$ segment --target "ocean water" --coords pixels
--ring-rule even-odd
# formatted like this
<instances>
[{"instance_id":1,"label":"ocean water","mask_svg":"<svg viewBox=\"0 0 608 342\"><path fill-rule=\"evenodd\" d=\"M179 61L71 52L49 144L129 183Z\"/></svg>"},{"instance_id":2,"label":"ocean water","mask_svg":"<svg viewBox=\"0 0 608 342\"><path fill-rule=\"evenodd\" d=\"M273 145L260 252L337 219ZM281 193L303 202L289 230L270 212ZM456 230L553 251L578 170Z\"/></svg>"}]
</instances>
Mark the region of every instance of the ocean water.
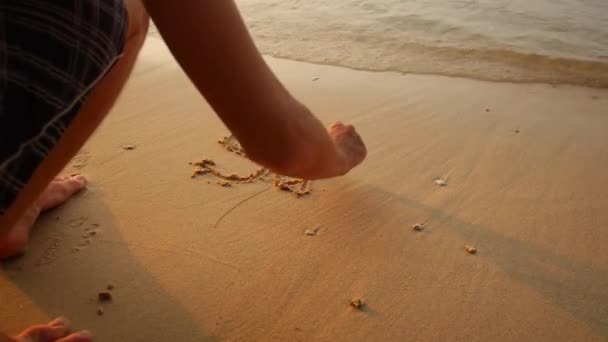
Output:
<instances>
[{"instance_id":1,"label":"ocean water","mask_svg":"<svg viewBox=\"0 0 608 342\"><path fill-rule=\"evenodd\" d=\"M319 63L338 65L358 69L451 75L498 81L564 83L602 87L608 87L608 0L330 0L236 0L259 49L264 53L280 57Z\"/></svg>"}]
</instances>

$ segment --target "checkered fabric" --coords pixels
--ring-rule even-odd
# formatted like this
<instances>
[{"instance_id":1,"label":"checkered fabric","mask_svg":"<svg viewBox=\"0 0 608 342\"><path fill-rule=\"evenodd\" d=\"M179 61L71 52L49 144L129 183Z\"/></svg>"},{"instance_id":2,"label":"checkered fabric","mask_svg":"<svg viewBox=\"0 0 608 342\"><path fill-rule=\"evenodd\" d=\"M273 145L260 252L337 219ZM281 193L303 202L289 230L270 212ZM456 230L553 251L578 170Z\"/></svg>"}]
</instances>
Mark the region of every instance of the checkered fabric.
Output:
<instances>
[{"instance_id":1,"label":"checkered fabric","mask_svg":"<svg viewBox=\"0 0 608 342\"><path fill-rule=\"evenodd\" d=\"M0 216L5 213L42 161L57 142L74 118L93 87L109 70L122 55L128 21L124 0L0 0Z\"/></svg>"}]
</instances>

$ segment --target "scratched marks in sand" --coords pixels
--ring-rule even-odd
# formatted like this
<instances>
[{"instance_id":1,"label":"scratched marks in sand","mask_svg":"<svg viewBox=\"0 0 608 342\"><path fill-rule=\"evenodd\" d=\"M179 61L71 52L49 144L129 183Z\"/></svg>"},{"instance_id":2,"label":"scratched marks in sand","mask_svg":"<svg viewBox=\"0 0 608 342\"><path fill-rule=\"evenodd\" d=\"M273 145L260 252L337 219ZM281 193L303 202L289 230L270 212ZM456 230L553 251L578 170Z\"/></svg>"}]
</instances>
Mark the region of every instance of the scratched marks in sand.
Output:
<instances>
[{"instance_id":1,"label":"scratched marks in sand","mask_svg":"<svg viewBox=\"0 0 608 342\"><path fill-rule=\"evenodd\" d=\"M200 176L208 175L216 178L216 184L225 187L230 187L234 184L241 184L259 182L272 182L273 186L281 190L292 193L298 198L310 194L312 189L310 181L278 175L265 168L259 168L247 175L239 175L235 173L227 172L220 170L215 161L207 158L197 162L190 162L189 164L195 167L191 176L193 178ZM218 141L226 150L242 157L246 157L245 151L233 135L224 137Z\"/></svg>"}]
</instances>

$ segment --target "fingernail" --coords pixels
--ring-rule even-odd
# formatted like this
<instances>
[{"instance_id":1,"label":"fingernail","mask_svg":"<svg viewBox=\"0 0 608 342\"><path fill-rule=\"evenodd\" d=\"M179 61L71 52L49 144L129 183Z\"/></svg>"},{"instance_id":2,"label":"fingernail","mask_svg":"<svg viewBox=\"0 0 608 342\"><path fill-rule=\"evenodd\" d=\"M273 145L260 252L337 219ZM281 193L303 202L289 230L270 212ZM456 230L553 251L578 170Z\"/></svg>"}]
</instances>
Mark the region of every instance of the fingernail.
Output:
<instances>
[{"instance_id":1,"label":"fingernail","mask_svg":"<svg viewBox=\"0 0 608 342\"><path fill-rule=\"evenodd\" d=\"M66 318L62 316L55 319L51 322L48 324L51 326L59 327L60 326L68 326L69 324L69 320Z\"/></svg>"}]
</instances>

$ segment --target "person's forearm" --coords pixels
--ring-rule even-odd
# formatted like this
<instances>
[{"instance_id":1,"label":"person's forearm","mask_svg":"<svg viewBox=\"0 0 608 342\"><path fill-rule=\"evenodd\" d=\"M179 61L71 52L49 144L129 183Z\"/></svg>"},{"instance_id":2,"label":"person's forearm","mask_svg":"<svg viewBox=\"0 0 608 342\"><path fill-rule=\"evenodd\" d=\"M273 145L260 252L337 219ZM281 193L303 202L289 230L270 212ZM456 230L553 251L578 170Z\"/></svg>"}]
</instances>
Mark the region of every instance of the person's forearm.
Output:
<instances>
[{"instance_id":1,"label":"person's forearm","mask_svg":"<svg viewBox=\"0 0 608 342\"><path fill-rule=\"evenodd\" d=\"M238 139L251 159L278 172L285 174L310 178L322 178L335 175L335 168L341 166L329 164L341 162L335 156L335 148L324 127L306 108L295 100L277 79L258 52L232 0L211 0L207 1L185 0L166 1L162 0L146 0L145 4L160 32L175 57L189 77L230 130ZM325 165L332 170L315 169L311 164Z\"/></svg>"}]
</instances>

